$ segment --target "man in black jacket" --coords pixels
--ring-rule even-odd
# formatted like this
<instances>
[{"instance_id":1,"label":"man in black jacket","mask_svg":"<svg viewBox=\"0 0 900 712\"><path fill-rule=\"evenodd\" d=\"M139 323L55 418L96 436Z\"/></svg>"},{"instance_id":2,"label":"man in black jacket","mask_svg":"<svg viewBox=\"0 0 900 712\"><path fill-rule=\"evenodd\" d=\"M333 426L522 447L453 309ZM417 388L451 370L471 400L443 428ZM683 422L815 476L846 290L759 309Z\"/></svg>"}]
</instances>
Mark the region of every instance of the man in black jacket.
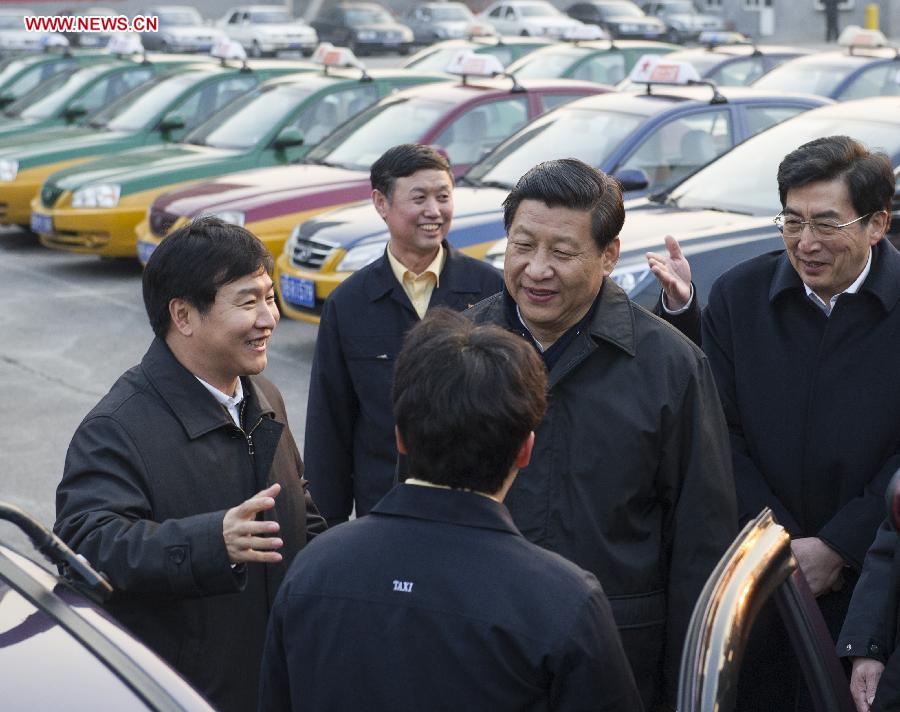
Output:
<instances>
[{"instance_id":1,"label":"man in black jacket","mask_svg":"<svg viewBox=\"0 0 900 712\"><path fill-rule=\"evenodd\" d=\"M768 506L792 537L792 548L834 638L839 632L865 555L883 518L883 495L888 481L900 464L900 387L892 357L900 351L900 254L884 237L889 226L894 177L888 158L843 135L813 140L788 154L778 168L778 187L783 210L776 220L784 235L785 249L750 259L722 275L713 286L702 320L695 299L671 323L701 324L702 346L712 365L730 431L740 522L745 522ZM787 636L775 623L763 627L768 640L757 638L767 655L752 656L757 665L768 664L772 675L756 670L757 686L746 693L763 709L810 708L786 673ZM690 290L690 275L670 240L670 255L649 258L664 288L667 309L683 309ZM841 654L865 657L867 651L854 648Z\"/></svg>"},{"instance_id":2,"label":"man in black jacket","mask_svg":"<svg viewBox=\"0 0 900 712\"><path fill-rule=\"evenodd\" d=\"M506 501L516 524L529 540L556 552L595 574L605 588L646 707L674 707L680 656L689 619L703 584L736 533L736 514L726 427L710 369L702 353L680 334L632 302L609 276L619 257L619 232L625 217L619 183L582 162L572 159L542 163L523 176L503 204L508 243L505 259L505 289L467 312L476 322L498 324L521 335L541 353L549 375L550 407L537 433L532 463L520 473Z\"/></svg>"},{"instance_id":3,"label":"man in black jacket","mask_svg":"<svg viewBox=\"0 0 900 712\"><path fill-rule=\"evenodd\" d=\"M524 540L502 502L519 468L528 463L536 427L546 407L546 378L540 359L527 344L496 326L477 327L462 316L444 308L434 311L411 330L397 361L393 395L397 449L408 454L410 478L393 488L365 517L330 530L296 558L275 601L262 668L259 712L315 710L523 712L579 710L638 712L642 707L604 593L594 576L571 563Z\"/></svg>"},{"instance_id":4,"label":"man in black jacket","mask_svg":"<svg viewBox=\"0 0 900 712\"><path fill-rule=\"evenodd\" d=\"M310 380L304 452L311 491L329 525L346 521L355 507L356 516L365 515L405 472L398 472L398 454L394 445L390 393L393 365L405 333L432 307L440 305L461 311L500 289L501 277L491 266L457 252L446 241L453 214L453 180L447 160L430 146L405 144L390 149L371 166L373 205L389 227L390 241L382 257L350 276L329 296L323 308Z\"/></svg>"},{"instance_id":5,"label":"man in black jacket","mask_svg":"<svg viewBox=\"0 0 900 712\"><path fill-rule=\"evenodd\" d=\"M326 528L306 490L299 453L289 430L281 394L261 373L267 362L267 343L278 320L271 280L272 259L261 242L245 229L208 218L188 225L167 238L153 254L143 275L144 301L156 337L140 364L124 373L80 425L71 442L57 496L56 533L106 575L116 591L108 609L222 709L244 712L255 706L259 665L270 606L290 561L312 536Z\"/></svg>"}]
</instances>

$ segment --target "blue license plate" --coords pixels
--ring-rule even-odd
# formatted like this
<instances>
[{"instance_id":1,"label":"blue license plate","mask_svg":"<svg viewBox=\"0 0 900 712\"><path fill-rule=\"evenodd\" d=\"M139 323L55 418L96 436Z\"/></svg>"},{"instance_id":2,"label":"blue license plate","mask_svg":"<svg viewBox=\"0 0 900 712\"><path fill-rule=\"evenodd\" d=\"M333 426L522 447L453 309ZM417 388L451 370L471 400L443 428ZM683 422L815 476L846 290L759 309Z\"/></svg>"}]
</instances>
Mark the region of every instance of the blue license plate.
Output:
<instances>
[{"instance_id":1,"label":"blue license plate","mask_svg":"<svg viewBox=\"0 0 900 712\"><path fill-rule=\"evenodd\" d=\"M151 255L157 246L155 243L143 241L137 241L137 256L142 265L146 265Z\"/></svg>"},{"instance_id":2,"label":"blue license plate","mask_svg":"<svg viewBox=\"0 0 900 712\"><path fill-rule=\"evenodd\" d=\"M284 299L290 303L309 308L315 308L315 285L312 280L302 279L282 274L280 277L281 292Z\"/></svg>"},{"instance_id":3,"label":"blue license plate","mask_svg":"<svg viewBox=\"0 0 900 712\"><path fill-rule=\"evenodd\" d=\"M53 234L53 223L52 216L34 212L31 214L30 225L32 232L46 234Z\"/></svg>"}]
</instances>

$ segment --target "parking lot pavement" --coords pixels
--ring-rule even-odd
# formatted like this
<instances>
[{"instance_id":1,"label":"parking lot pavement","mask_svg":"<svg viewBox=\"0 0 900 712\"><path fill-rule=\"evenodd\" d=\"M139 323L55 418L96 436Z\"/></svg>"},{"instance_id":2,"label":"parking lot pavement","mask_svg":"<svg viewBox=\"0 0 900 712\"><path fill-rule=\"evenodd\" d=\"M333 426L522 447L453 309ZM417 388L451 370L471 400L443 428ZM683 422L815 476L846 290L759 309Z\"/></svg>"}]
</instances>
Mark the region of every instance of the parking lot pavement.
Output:
<instances>
[{"instance_id":1,"label":"parking lot pavement","mask_svg":"<svg viewBox=\"0 0 900 712\"><path fill-rule=\"evenodd\" d=\"M123 371L139 362L152 338L141 297L141 268L135 260L104 261L94 257L57 252L41 247L31 234L0 227L0 385L0 498L22 507L50 526L54 519L54 492L61 475L66 449L77 425ZM292 430L302 449L310 366L315 342L316 326L282 318L270 344L269 365L265 373L283 392ZM0 539L23 549L24 539L10 525L0 522Z\"/></svg>"}]
</instances>

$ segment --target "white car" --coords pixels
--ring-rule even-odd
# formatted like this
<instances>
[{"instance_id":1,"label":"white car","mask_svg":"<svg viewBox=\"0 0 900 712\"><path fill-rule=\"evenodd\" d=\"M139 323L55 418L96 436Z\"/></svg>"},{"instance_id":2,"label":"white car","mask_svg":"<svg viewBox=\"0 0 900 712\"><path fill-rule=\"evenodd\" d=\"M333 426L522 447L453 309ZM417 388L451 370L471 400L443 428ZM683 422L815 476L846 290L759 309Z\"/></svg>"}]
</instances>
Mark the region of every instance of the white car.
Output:
<instances>
[{"instance_id":1,"label":"white car","mask_svg":"<svg viewBox=\"0 0 900 712\"><path fill-rule=\"evenodd\" d=\"M316 30L301 20L292 17L287 7L282 5L248 5L231 8L217 25L232 39L240 43L250 56L257 57L269 54L274 55L281 51L300 51L307 56L311 55L319 41Z\"/></svg>"},{"instance_id":2,"label":"white car","mask_svg":"<svg viewBox=\"0 0 900 712\"><path fill-rule=\"evenodd\" d=\"M39 50L43 48L45 34L37 32L27 32L23 21L24 15L33 16L34 12L21 8L9 7L0 9L0 53L24 50Z\"/></svg>"},{"instance_id":3,"label":"white car","mask_svg":"<svg viewBox=\"0 0 900 712\"><path fill-rule=\"evenodd\" d=\"M183 5L161 5L149 7L141 12L146 15L158 17L159 23L158 31L141 33L141 40L145 49L169 52L209 52L217 43L227 37L221 29L205 25L201 15L195 8Z\"/></svg>"},{"instance_id":4,"label":"white car","mask_svg":"<svg viewBox=\"0 0 900 712\"><path fill-rule=\"evenodd\" d=\"M499 34L558 38L583 26L581 22L567 16L545 0L501 0L488 6L478 17L492 25Z\"/></svg>"}]
</instances>

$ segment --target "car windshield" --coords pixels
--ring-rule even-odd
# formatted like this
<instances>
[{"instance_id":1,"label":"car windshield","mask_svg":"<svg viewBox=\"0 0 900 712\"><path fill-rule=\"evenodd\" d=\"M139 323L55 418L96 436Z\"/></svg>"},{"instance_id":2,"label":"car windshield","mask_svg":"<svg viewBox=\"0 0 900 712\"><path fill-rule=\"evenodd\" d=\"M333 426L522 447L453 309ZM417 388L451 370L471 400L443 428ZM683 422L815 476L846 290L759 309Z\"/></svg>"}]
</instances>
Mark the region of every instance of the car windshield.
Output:
<instances>
[{"instance_id":1,"label":"car windshield","mask_svg":"<svg viewBox=\"0 0 900 712\"><path fill-rule=\"evenodd\" d=\"M371 24L393 24L393 20L386 11L380 8L354 8L346 10L347 23L352 26Z\"/></svg>"},{"instance_id":2,"label":"car windshield","mask_svg":"<svg viewBox=\"0 0 900 712\"><path fill-rule=\"evenodd\" d=\"M590 50L583 48L573 48L569 50L546 52L541 52L528 55L517 62L515 66L511 68L517 78L541 78L548 79L561 77L578 59Z\"/></svg>"},{"instance_id":3,"label":"car windshield","mask_svg":"<svg viewBox=\"0 0 900 712\"><path fill-rule=\"evenodd\" d=\"M416 71L429 72L435 71L440 72L446 71L451 59L457 55L460 51L471 48L471 46L455 46L446 48L438 49L411 60L405 64L405 68L411 68L415 67Z\"/></svg>"},{"instance_id":4,"label":"car windshield","mask_svg":"<svg viewBox=\"0 0 900 712\"><path fill-rule=\"evenodd\" d=\"M7 63L0 72L0 87L21 71L25 69L28 65L25 61L19 60L14 60Z\"/></svg>"},{"instance_id":5,"label":"car windshield","mask_svg":"<svg viewBox=\"0 0 900 712\"><path fill-rule=\"evenodd\" d=\"M161 26L193 26L202 25L203 21L201 15L195 9L189 8L185 8L177 10L160 11L157 15Z\"/></svg>"},{"instance_id":6,"label":"car windshield","mask_svg":"<svg viewBox=\"0 0 900 712\"><path fill-rule=\"evenodd\" d=\"M291 24L296 21L287 13L282 11L254 11L249 14L249 19L252 24Z\"/></svg>"},{"instance_id":7,"label":"car windshield","mask_svg":"<svg viewBox=\"0 0 900 712\"><path fill-rule=\"evenodd\" d=\"M530 3L518 5L519 12L524 17L559 16L563 14L556 8L548 3L542 2L540 3Z\"/></svg>"},{"instance_id":8,"label":"car windshield","mask_svg":"<svg viewBox=\"0 0 900 712\"><path fill-rule=\"evenodd\" d=\"M666 12L680 14L697 14L698 12L693 3L685 1L686 2L668 2L663 5Z\"/></svg>"},{"instance_id":9,"label":"car windshield","mask_svg":"<svg viewBox=\"0 0 900 712\"><path fill-rule=\"evenodd\" d=\"M430 6L432 20L437 21L467 21L473 19L471 12L464 6L452 4L448 4L444 6Z\"/></svg>"},{"instance_id":10,"label":"car windshield","mask_svg":"<svg viewBox=\"0 0 900 712\"><path fill-rule=\"evenodd\" d=\"M0 29L9 29L16 30L14 29L24 30L23 15L14 15L2 14L0 17Z\"/></svg>"},{"instance_id":11,"label":"car windshield","mask_svg":"<svg viewBox=\"0 0 900 712\"><path fill-rule=\"evenodd\" d=\"M4 111L7 115L30 119L47 119L58 113L67 102L100 74L103 69L89 69L77 71L73 71L56 75L44 82L12 104Z\"/></svg>"},{"instance_id":12,"label":"car windshield","mask_svg":"<svg viewBox=\"0 0 900 712\"><path fill-rule=\"evenodd\" d=\"M184 140L189 143L227 149L247 150L257 145L300 106L313 93L312 89L288 85L281 85L270 87L265 87L239 102L234 103L189 134Z\"/></svg>"},{"instance_id":13,"label":"car windshield","mask_svg":"<svg viewBox=\"0 0 900 712\"><path fill-rule=\"evenodd\" d=\"M627 2L618 2L614 3L598 4L597 7L603 17L642 17L644 14L638 7Z\"/></svg>"},{"instance_id":14,"label":"car windshield","mask_svg":"<svg viewBox=\"0 0 900 712\"><path fill-rule=\"evenodd\" d=\"M377 105L357 116L331 135L308 155L309 162L340 166L356 170L368 170L377 158L389 148L396 145L408 143L417 143L422 139L422 135L454 107L450 103L412 98Z\"/></svg>"},{"instance_id":15,"label":"car windshield","mask_svg":"<svg viewBox=\"0 0 900 712\"><path fill-rule=\"evenodd\" d=\"M838 114L824 115L806 114L771 128L739 145L674 188L665 198L665 202L684 208L703 208L761 216L776 215L781 209L776 180L777 167L786 154L812 139L833 135L848 135L862 140L870 147L894 156L900 153L900 132L896 121L880 121L875 118L851 118ZM757 168L746 170L751 165Z\"/></svg>"},{"instance_id":16,"label":"car windshield","mask_svg":"<svg viewBox=\"0 0 900 712\"><path fill-rule=\"evenodd\" d=\"M508 188L512 188L521 176L538 162L575 156L593 166L600 167L626 137L646 120L645 116L618 112L572 107L564 107L538 119L502 144L492 153L469 171L466 177L474 181ZM587 136L591 137L591 141L584 141Z\"/></svg>"},{"instance_id":17,"label":"car windshield","mask_svg":"<svg viewBox=\"0 0 900 712\"><path fill-rule=\"evenodd\" d=\"M807 93L823 96L831 96L839 84L857 67L840 64L828 64L819 59L813 63L805 61L784 63L763 76L752 86L762 90L776 92L785 91Z\"/></svg>"},{"instance_id":18,"label":"car windshield","mask_svg":"<svg viewBox=\"0 0 900 712\"><path fill-rule=\"evenodd\" d=\"M89 122L90 127L103 128L115 131L135 132L147 127L156 120L156 116L179 96L202 78L209 75L202 72L194 72L171 77L161 78L133 90L92 116Z\"/></svg>"}]
</instances>

